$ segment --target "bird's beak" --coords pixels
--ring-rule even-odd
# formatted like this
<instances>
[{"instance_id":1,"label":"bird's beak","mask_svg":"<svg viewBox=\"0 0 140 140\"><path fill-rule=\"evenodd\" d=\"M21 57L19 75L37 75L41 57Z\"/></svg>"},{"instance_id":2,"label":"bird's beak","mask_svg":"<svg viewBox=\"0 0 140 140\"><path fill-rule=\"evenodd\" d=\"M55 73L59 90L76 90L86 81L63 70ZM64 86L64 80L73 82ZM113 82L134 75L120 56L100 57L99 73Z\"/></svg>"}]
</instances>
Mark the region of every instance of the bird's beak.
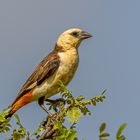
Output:
<instances>
[{"instance_id":1,"label":"bird's beak","mask_svg":"<svg viewBox=\"0 0 140 140\"><path fill-rule=\"evenodd\" d=\"M83 40L84 39L86 39L91 37L93 36L89 33L84 31L82 31L79 36L79 38Z\"/></svg>"}]
</instances>

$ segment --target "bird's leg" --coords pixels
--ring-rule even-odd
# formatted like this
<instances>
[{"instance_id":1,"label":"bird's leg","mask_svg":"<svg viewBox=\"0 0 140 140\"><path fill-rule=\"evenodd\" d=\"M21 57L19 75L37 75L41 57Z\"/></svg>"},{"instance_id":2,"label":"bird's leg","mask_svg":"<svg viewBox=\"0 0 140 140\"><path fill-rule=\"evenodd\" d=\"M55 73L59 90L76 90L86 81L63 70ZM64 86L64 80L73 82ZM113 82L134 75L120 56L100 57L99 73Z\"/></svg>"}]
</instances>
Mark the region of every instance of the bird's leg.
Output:
<instances>
[{"instance_id":1,"label":"bird's leg","mask_svg":"<svg viewBox=\"0 0 140 140\"><path fill-rule=\"evenodd\" d=\"M65 100L63 98L59 98L54 100L48 99L44 100L47 102L46 105L50 105L56 113L57 112L60 110L62 104L65 104Z\"/></svg>"},{"instance_id":2,"label":"bird's leg","mask_svg":"<svg viewBox=\"0 0 140 140\"><path fill-rule=\"evenodd\" d=\"M39 97L38 103L43 110L48 113L48 119L50 119L50 121L54 124L56 124L56 121L55 116L52 115L45 106L44 104L45 98L46 97L41 97L40 99Z\"/></svg>"},{"instance_id":3,"label":"bird's leg","mask_svg":"<svg viewBox=\"0 0 140 140\"><path fill-rule=\"evenodd\" d=\"M45 106L44 103L45 97L44 96L40 98L39 97L38 103L43 110L48 113L49 117L53 116L52 115Z\"/></svg>"}]
</instances>

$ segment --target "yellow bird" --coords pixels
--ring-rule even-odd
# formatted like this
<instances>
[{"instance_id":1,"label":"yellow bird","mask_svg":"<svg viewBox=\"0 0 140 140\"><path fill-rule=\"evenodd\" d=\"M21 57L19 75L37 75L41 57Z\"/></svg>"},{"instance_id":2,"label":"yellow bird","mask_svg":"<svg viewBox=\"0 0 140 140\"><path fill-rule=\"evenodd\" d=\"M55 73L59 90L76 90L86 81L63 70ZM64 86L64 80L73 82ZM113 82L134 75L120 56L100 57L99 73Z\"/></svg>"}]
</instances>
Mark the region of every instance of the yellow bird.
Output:
<instances>
[{"instance_id":1,"label":"yellow bird","mask_svg":"<svg viewBox=\"0 0 140 140\"><path fill-rule=\"evenodd\" d=\"M25 105L34 101L38 101L38 103L47 113L47 109L44 105L45 98L46 99L54 95L59 92L60 88L59 89L60 86L57 81L61 81L65 86L70 82L74 75L77 69L79 61L78 48L81 42L85 39L92 37L92 35L82 30L77 28L73 28L66 31L62 33L59 37L55 46L54 50L39 63L31 75L27 80L21 89L18 95L14 101L11 105L8 110L8 115L5 117L10 117L18 110Z\"/></svg>"}]
</instances>

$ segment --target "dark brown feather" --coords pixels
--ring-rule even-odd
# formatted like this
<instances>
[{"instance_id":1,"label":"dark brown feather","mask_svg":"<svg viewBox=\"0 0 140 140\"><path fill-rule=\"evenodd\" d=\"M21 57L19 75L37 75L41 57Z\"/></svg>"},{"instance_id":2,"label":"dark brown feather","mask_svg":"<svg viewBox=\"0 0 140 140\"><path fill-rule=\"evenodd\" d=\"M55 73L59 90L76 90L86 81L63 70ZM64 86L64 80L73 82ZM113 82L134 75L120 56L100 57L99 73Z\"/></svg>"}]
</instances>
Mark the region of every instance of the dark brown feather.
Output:
<instances>
[{"instance_id":1,"label":"dark brown feather","mask_svg":"<svg viewBox=\"0 0 140 140\"><path fill-rule=\"evenodd\" d=\"M59 50L60 52L61 50L61 48L56 45L54 50L40 62L31 75L27 80L23 86L22 87L17 97L13 103L14 104L18 99L31 90L42 83L45 79L49 78L58 68L60 63L59 56L57 55Z\"/></svg>"}]
</instances>

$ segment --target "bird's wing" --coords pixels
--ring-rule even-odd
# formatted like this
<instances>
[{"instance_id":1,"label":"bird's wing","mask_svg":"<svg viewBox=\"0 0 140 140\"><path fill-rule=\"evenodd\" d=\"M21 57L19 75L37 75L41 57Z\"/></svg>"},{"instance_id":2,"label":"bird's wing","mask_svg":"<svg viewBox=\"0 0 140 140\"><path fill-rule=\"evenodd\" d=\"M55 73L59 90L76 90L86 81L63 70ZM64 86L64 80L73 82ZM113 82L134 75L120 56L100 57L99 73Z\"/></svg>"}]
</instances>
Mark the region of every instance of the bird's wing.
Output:
<instances>
[{"instance_id":1,"label":"bird's wing","mask_svg":"<svg viewBox=\"0 0 140 140\"><path fill-rule=\"evenodd\" d=\"M36 67L34 71L31 75L27 80L21 89L16 99L13 103L18 99L29 91L31 90L42 83L45 79L49 78L58 68L60 63L59 57L56 52L53 52L51 53L41 61L39 65Z\"/></svg>"}]
</instances>

